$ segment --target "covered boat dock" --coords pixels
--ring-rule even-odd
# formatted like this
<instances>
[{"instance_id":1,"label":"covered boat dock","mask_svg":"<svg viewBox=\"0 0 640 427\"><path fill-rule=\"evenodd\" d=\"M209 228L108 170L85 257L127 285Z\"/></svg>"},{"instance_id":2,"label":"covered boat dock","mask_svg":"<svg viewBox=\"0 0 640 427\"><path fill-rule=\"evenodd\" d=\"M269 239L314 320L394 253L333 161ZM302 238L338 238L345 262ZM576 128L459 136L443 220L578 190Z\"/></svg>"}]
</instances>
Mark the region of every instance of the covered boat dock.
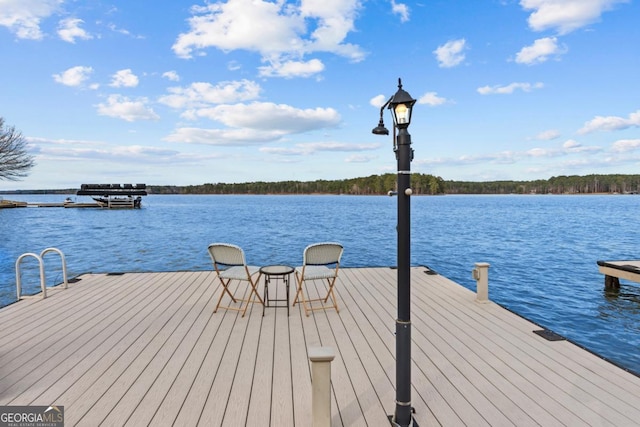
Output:
<instances>
[{"instance_id":1,"label":"covered boat dock","mask_svg":"<svg viewBox=\"0 0 640 427\"><path fill-rule=\"evenodd\" d=\"M147 195L146 184L82 184L80 189L76 194L80 196L91 196L99 206L112 209L129 209L141 207L141 197Z\"/></svg>"}]
</instances>

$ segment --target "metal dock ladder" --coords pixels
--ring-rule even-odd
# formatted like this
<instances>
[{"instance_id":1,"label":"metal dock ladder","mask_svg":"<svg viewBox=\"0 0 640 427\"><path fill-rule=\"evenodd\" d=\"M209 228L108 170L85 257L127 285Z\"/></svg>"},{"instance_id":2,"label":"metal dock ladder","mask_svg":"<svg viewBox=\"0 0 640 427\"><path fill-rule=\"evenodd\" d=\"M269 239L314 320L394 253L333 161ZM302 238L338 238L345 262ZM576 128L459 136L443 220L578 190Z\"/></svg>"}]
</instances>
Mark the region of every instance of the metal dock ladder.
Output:
<instances>
[{"instance_id":1,"label":"metal dock ladder","mask_svg":"<svg viewBox=\"0 0 640 427\"><path fill-rule=\"evenodd\" d=\"M21 300L21 273L20 266L23 260L29 257L35 258L38 260L40 273L40 282L43 299L47 297L47 292L44 263L43 258L46 253L50 252L54 252L60 255L62 265L63 281L63 288L68 289L68 282L66 264L64 254L57 248L50 247L45 249L38 255L34 253L25 253L20 256L15 263L16 273L17 300Z\"/></svg>"}]
</instances>

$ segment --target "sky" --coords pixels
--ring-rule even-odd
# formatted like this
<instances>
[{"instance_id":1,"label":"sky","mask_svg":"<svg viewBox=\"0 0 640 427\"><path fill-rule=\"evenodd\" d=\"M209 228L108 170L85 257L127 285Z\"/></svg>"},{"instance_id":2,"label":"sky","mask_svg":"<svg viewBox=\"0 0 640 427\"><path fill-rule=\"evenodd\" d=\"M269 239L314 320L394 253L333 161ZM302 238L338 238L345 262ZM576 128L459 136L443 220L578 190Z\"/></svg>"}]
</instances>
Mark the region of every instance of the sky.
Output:
<instances>
[{"instance_id":1,"label":"sky","mask_svg":"<svg viewBox=\"0 0 640 427\"><path fill-rule=\"evenodd\" d=\"M444 179L474 181L547 179L557 175L640 174L640 0L228 0L224 1L66 0L0 0L0 117L22 133L36 166L21 181L0 181L0 190L78 188L83 183L145 183L149 185L183 185L294 180L303 181L344 179L396 172L392 136L373 135L383 103L396 91L400 77L404 88L417 101L409 130L414 151L412 172L436 175ZM390 111L383 111L386 128L393 129Z\"/></svg>"}]
</instances>

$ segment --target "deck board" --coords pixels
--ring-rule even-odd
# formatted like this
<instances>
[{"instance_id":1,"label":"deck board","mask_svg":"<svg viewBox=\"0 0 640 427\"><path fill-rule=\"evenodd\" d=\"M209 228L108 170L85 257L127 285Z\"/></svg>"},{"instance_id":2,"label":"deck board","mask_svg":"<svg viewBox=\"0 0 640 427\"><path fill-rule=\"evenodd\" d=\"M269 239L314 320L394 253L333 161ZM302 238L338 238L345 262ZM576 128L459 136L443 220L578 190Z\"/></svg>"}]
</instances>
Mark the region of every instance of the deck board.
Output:
<instances>
[{"instance_id":1,"label":"deck board","mask_svg":"<svg viewBox=\"0 0 640 427\"><path fill-rule=\"evenodd\" d=\"M331 346L337 355L332 364L332 426L384 426L395 407L395 331L396 271L388 268L342 268L336 289L340 310L314 311L308 318L299 304L289 310L267 308L263 317L261 304L251 305L245 317L233 310L212 311L221 289L213 272L127 273L123 275L87 274L66 290L51 290L47 299L30 298L0 309L0 405L64 405L66 425L142 426L146 425L311 426L311 373L307 355L310 347ZM412 268L412 401L419 425L536 425L633 426L640 417L640 378L567 341L548 342L531 331L541 328L493 303L477 304L474 293L440 275L427 275L422 267ZM310 298L325 294L327 285L319 280L308 289ZM296 294L292 280L291 298Z\"/></svg>"},{"instance_id":2,"label":"deck board","mask_svg":"<svg viewBox=\"0 0 640 427\"><path fill-rule=\"evenodd\" d=\"M276 319L275 312L268 311L263 318L261 309L257 310L253 309L249 315L257 317L261 316L261 326L255 367L253 373L253 381L250 389L248 414L247 415L247 425L268 425L271 415L271 390L273 379L273 371L274 343ZM240 393L247 392L244 390L237 390ZM279 375L285 375L285 373L279 373Z\"/></svg>"}]
</instances>

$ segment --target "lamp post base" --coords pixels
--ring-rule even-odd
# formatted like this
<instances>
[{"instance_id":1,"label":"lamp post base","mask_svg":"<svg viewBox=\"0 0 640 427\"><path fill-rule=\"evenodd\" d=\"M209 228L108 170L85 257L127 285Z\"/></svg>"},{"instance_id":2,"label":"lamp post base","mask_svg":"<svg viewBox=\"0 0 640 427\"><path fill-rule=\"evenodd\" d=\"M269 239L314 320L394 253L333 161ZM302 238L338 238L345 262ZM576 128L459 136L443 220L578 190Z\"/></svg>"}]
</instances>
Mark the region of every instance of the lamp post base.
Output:
<instances>
[{"instance_id":1,"label":"lamp post base","mask_svg":"<svg viewBox=\"0 0 640 427\"><path fill-rule=\"evenodd\" d=\"M388 417L390 424L393 427L406 427L399 424L397 424L394 420L394 415L390 415L386 416ZM419 426L415 420L412 415L410 422L407 427L419 427ZM415 409L413 408L411 409L412 413L415 413Z\"/></svg>"}]
</instances>

